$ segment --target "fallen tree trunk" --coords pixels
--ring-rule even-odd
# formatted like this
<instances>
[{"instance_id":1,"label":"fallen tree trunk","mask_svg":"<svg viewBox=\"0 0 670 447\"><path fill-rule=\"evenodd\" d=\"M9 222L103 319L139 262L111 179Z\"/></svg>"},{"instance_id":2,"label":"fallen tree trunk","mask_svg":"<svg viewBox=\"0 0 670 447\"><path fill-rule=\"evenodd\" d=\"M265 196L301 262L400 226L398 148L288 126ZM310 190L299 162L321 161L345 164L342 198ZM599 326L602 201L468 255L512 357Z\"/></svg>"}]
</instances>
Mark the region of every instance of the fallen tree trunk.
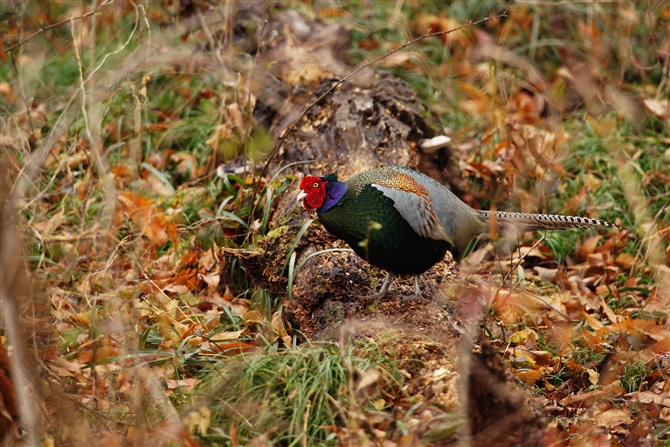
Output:
<instances>
[{"instance_id":1,"label":"fallen tree trunk","mask_svg":"<svg viewBox=\"0 0 670 447\"><path fill-rule=\"evenodd\" d=\"M370 86L344 84L306 114L287 138L268 170L270 177L284 166L293 164L289 169L300 178L303 174L322 175L336 172L343 180L358 172L382 166L401 165L431 173L438 179L455 176L447 147L429 154L423 153L420 148L422 142L435 136L439 128L436 119L429 114L416 94L407 84L386 72L374 73ZM370 266L324 230L315 222L296 244L294 265L302 265L293 277L292 300L285 305L286 313L296 328L309 337L341 324L348 315L359 311L359 306L368 304L349 299L353 295L367 295L385 275L380 270ZM298 188L296 183L278 199L270 220L273 233L260 245L264 252L251 263L247 258L245 266L263 277L268 287L276 294L287 296L287 257L309 215L296 202ZM439 288L439 284L452 276L449 263L442 263L424 276L429 297ZM409 278L392 288L392 292L409 294L413 284ZM317 90L316 97L331 85L332 80L326 80ZM338 247L344 250L314 255L317 251ZM282 116L277 116L275 122L282 122ZM316 221L316 214L310 217Z\"/></svg>"}]
</instances>

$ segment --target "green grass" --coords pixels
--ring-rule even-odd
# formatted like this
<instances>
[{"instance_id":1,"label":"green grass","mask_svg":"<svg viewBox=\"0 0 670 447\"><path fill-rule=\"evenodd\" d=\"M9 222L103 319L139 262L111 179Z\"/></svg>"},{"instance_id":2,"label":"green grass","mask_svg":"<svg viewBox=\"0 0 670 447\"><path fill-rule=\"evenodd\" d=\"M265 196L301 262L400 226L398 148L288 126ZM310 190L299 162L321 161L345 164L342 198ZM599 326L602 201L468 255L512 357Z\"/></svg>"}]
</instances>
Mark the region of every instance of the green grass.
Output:
<instances>
[{"instance_id":1,"label":"green grass","mask_svg":"<svg viewBox=\"0 0 670 447\"><path fill-rule=\"evenodd\" d=\"M629 362L624 366L624 370L620 380L622 386L628 393L642 391L647 388L645 385L646 380L653 370L640 361L632 361L634 362Z\"/></svg>"},{"instance_id":2,"label":"green grass","mask_svg":"<svg viewBox=\"0 0 670 447\"><path fill-rule=\"evenodd\" d=\"M368 411L377 411L372 402L382 397L389 398L391 389L395 393L402 388L403 380L392 360L383 355L372 342L357 342L343 348L333 343L308 345L281 351L263 351L238 357L219 370L210 372L199 390L206 404L212 411L212 432L198 437L202 445L233 445L229 434L234 426L239 442L243 444L267 434L271 445L293 446L297 445L326 446L339 445L336 427L356 428L360 422L357 417ZM370 394L357 392L357 387L363 378L373 376L379 373L379 379L373 382Z\"/></svg>"}]
</instances>

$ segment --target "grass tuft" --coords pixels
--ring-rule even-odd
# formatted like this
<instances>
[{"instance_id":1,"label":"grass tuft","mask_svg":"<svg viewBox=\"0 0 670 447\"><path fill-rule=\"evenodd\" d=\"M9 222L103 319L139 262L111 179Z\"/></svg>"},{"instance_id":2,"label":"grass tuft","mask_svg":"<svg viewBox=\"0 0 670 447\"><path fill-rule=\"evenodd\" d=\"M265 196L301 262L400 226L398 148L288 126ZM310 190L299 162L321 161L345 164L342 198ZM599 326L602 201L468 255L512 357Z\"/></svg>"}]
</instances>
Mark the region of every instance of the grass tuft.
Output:
<instances>
[{"instance_id":1,"label":"grass tuft","mask_svg":"<svg viewBox=\"0 0 670 447\"><path fill-rule=\"evenodd\" d=\"M359 423L357 414L376 410L372 401L380 397L382 390L402 389L402 375L373 343L357 342L343 348L335 343L313 344L278 352L261 352L240 356L209 376L199 389L212 413L212 425L219 429L198 438L205 445L217 445L222 441L230 441L230 432L234 430L241 444L263 436L269 437L270 445L338 445L337 428L355 428Z\"/></svg>"}]
</instances>

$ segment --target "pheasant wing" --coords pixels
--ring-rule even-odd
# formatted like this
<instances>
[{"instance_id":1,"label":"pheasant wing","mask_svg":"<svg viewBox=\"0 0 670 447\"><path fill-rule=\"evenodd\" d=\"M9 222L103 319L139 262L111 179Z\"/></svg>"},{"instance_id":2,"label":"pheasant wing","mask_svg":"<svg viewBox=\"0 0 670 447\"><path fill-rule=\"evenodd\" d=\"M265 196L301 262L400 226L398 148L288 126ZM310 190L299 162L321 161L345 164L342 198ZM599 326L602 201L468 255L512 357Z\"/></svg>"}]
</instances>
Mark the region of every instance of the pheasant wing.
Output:
<instances>
[{"instance_id":1,"label":"pheasant wing","mask_svg":"<svg viewBox=\"0 0 670 447\"><path fill-rule=\"evenodd\" d=\"M390 179L384 179L370 184L393 201L395 208L417 233L423 237L446 241L453 245L454 243L445 231L435 212L427 189L413 178L405 173L396 171L394 176Z\"/></svg>"}]
</instances>

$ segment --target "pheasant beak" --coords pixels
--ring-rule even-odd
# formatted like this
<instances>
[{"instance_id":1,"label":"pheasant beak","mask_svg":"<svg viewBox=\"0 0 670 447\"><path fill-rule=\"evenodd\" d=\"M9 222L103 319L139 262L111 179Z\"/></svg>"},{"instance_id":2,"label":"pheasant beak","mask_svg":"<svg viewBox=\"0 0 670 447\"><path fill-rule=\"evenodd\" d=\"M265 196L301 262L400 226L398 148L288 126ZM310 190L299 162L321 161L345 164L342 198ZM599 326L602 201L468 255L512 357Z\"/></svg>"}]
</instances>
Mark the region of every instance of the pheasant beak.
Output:
<instances>
[{"instance_id":1,"label":"pheasant beak","mask_svg":"<svg viewBox=\"0 0 670 447\"><path fill-rule=\"evenodd\" d=\"M307 193L301 190L298 195L297 198L297 202L301 204L304 208L304 204L303 202L306 197L307 197Z\"/></svg>"}]
</instances>

